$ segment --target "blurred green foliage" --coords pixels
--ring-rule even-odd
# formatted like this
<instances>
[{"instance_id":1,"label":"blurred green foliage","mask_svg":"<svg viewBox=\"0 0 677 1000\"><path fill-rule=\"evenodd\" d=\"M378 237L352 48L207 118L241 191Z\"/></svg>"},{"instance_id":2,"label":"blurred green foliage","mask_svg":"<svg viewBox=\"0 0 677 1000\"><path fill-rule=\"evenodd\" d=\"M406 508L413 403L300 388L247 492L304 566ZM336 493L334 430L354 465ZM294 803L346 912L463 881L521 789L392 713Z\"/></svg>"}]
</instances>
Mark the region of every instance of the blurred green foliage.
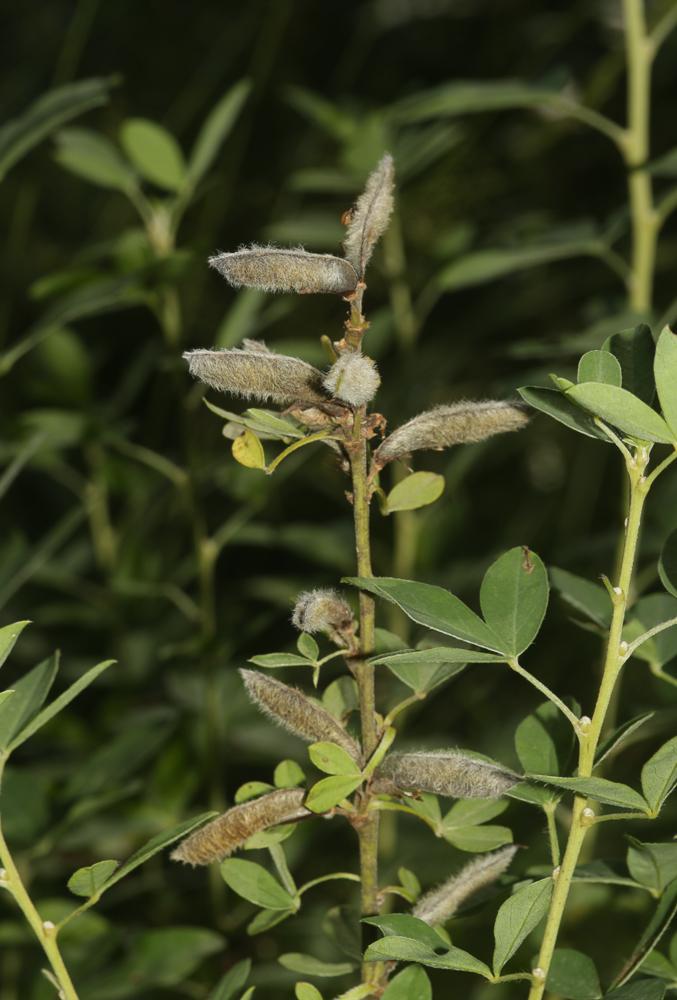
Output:
<instances>
[{"instance_id":1,"label":"blurred green foliage","mask_svg":"<svg viewBox=\"0 0 677 1000\"><path fill-rule=\"evenodd\" d=\"M628 245L625 172L608 139L551 109L439 115L423 92L460 79L518 79L570 92L622 122L624 64L616 3L539 4L530 0L370 0L338 6L299 1L123 5L58 0L6 16L3 120L18 117L42 93L75 80L118 76L104 105L99 99L8 169L0 194L4 231L0 312L0 620L33 619L6 668L10 681L59 647L64 683L106 656L118 663L18 755L2 789L7 832L44 913L64 913L72 871L106 857L123 859L151 836L194 814L223 807L245 780L269 781L280 754L304 763L303 747L262 720L246 701L235 669L255 654L294 646L288 611L298 590L354 572L349 511L331 455L299 453L270 478L237 466L179 356L186 347L236 344L245 336L263 336L275 348L321 363L320 334L337 337L344 311L333 297L275 298L229 290L205 265L206 254L253 239L334 251L342 237L341 217L384 148L396 156L399 210L374 266L367 299L369 349L382 367L379 407L393 425L438 401L511 395L519 384L542 382L553 367L568 376L578 355L636 320L608 247L623 253ZM376 571L437 582L470 599L496 553L527 542L550 564L595 579L613 568L621 503L619 466L610 450L537 416L525 433L426 460L448 482L443 499L428 511L374 521ZM343 911L356 897L349 881L310 895L301 914L270 933L247 937L252 910L218 879L182 870L159 855L64 934L64 951L86 999L201 997L242 957L255 957L257 998L290 996L297 975L276 962L280 954L303 950L337 962L329 931L344 940ZM428 699L424 727L414 706L406 723L412 744L466 745L513 764L512 732L539 699L499 669L467 673ZM613 885L578 885L563 943L586 948L607 981L648 920L650 902ZM597 636L570 628L570 607L555 600L530 666L552 686L590 705L600 654ZM660 706L615 771L621 781L675 728L677 693L635 660L629 665L617 714L621 720ZM384 820L384 881L396 881L398 867L414 868L424 887L443 879L464 855L412 822ZM53 989L38 973L35 946L6 899L0 912L0 998L40 1000ZM288 857L298 882L324 873L328 858L341 869L354 848L349 827L314 823L288 842ZM667 533L677 527L677 482L667 476L648 512L639 578L642 591L657 589L656 559ZM657 156L673 148L677 37L671 37L656 65L652 146ZM676 318L677 217L664 229L657 264L654 320ZM536 843L525 865L548 863L539 814L512 803L506 816L518 842ZM445 972L439 990L498 1000L522 995L523 986L486 987ZM459 922L459 938L476 953L487 935L481 908ZM599 856L621 858L626 849L611 830L600 829ZM387 707L406 690L391 676L379 675L379 696ZM651 839L665 839L674 828L674 805L652 829ZM601 916L616 907L613 941ZM402 620L383 614L383 624L402 630Z\"/></svg>"}]
</instances>

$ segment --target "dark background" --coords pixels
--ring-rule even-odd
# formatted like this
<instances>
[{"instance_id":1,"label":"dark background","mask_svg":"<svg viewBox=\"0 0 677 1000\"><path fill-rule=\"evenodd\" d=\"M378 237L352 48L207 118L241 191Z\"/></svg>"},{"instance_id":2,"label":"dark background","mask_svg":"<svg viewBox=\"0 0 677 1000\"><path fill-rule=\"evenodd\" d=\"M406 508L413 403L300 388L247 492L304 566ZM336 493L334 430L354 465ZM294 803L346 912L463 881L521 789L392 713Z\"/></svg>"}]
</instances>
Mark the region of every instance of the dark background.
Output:
<instances>
[{"instance_id":1,"label":"dark background","mask_svg":"<svg viewBox=\"0 0 677 1000\"><path fill-rule=\"evenodd\" d=\"M120 74L108 104L72 124L114 138L126 117L161 121L187 152L212 105L239 79L251 80L250 95L179 230L176 253L153 262L133 209L120 193L93 186L58 165L49 139L12 170L0 189L3 221L0 353L25 340L64 297L98 282L121 282L136 295L131 305L121 297L59 326L22 357L0 382L0 456L5 466L32 440L31 457L0 506L0 620L33 619L6 670L9 681L57 646L63 651L62 683L104 657L119 663L17 756L2 816L37 900L64 900L71 871L104 857L124 857L146 838L194 813L223 806L246 779L269 780L278 758L307 762L304 748L266 723L245 703L236 669L255 653L294 648L288 610L300 589L331 584L353 569L347 486L328 453L306 449L269 478L237 466L180 358L181 350L262 336L274 347L322 364L319 335L338 337L345 311L334 297L272 298L233 292L205 264L208 253L266 239L336 253L341 237L340 217L385 147L405 165L396 221L371 270L365 308L373 326L367 341L384 376L378 405L392 426L432 404L464 398L504 398L553 370L570 377L579 354L635 321L619 278L597 259L579 256L431 298L431 278L470 250L542 242L617 224L617 251L628 252L625 169L609 140L573 122L524 110L482 114L394 129L386 109L401 99L450 80L515 78L574 88L582 101L624 120L624 61L618 4L402 0L344 3L53 3L16 7L3 18L2 118L12 117L51 86L84 77ZM441 583L473 604L484 568L512 545L528 544L546 561L592 578L612 572L624 498L616 454L537 415L525 433L416 460L413 467L443 472L449 485L439 504L395 525L374 513L375 571ZM104 898L92 923L65 945L84 998L204 996L230 964L251 954L260 997L292 996L294 977L275 964L278 953L300 950L339 960L318 928L328 906L351 901L350 882L316 889L296 919L251 940L243 929L253 909L208 877L156 859ZM515 677L493 667L466 672L407 715L405 737L415 745L465 745L516 766L511 732L540 699ZM598 886L575 893L563 942L590 951L607 982L649 918L649 901L625 890ZM577 629L556 596L542 634L526 664L553 688L591 708L601 650L598 637ZM176 983L155 986L134 964L148 930L175 924L216 929L225 936L217 952ZM429 887L468 858L405 817L385 824L384 879L404 863ZM634 660L628 667L617 715L622 720L658 704L664 728L620 758L612 777L635 782L639 765L673 730L677 694ZM299 881L356 864L353 833L339 822L307 826L288 842L290 864ZM4 1000L50 995L36 971L36 954L7 901L0 912L0 997ZM656 61L651 149L656 157L675 145L676 37ZM651 499L640 566L640 588L656 591L655 559L668 530L677 526L677 483L669 477ZM677 225L674 215L660 239L653 321L674 319ZM541 814L515 802L502 818L525 846L515 869L548 863ZM494 903L461 919L453 939L487 960ZM439 975L435 991L484 998L490 991L469 977ZM200 585L196 551L215 535L222 545L212 581ZM620 832L603 828L599 855L621 860L627 847ZM173 340L159 318L168 299L181 304L178 337ZM378 693L387 706L405 695L396 680L382 676ZM100 802L91 816L62 822L79 797ZM668 817L637 836L664 840L674 827ZM166 474L163 458L188 472L180 488ZM492 987L495 1000L522 995L523 988ZM307 93L326 101L311 115ZM350 981L322 987L328 997ZM382 610L382 624L404 627ZM79 790L67 778L85 772Z\"/></svg>"}]
</instances>

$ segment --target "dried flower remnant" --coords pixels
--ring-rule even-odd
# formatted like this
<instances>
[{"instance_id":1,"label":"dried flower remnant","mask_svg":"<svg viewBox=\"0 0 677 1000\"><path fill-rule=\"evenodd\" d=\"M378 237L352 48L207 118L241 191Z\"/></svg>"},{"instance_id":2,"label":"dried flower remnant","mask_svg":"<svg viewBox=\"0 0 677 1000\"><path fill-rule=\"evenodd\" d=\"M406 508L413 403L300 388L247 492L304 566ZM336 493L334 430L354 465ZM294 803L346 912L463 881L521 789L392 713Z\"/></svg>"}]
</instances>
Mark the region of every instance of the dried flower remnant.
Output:
<instances>
[{"instance_id":1,"label":"dried flower remnant","mask_svg":"<svg viewBox=\"0 0 677 1000\"><path fill-rule=\"evenodd\" d=\"M358 351L344 351L324 376L323 384L325 388L333 397L356 407L368 404L374 398L381 381L375 362Z\"/></svg>"},{"instance_id":2,"label":"dried flower remnant","mask_svg":"<svg viewBox=\"0 0 677 1000\"><path fill-rule=\"evenodd\" d=\"M327 588L303 592L298 597L292 613L292 623L299 631L312 634L320 632L330 635L352 633L356 627L352 610L348 604L335 590Z\"/></svg>"},{"instance_id":3,"label":"dried flower remnant","mask_svg":"<svg viewBox=\"0 0 677 1000\"><path fill-rule=\"evenodd\" d=\"M375 468L380 468L390 461L402 458L417 450L438 450L459 444L480 442L497 434L521 430L528 422L527 409L518 403L506 401L468 401L439 406L418 415L399 427L388 436L374 453Z\"/></svg>"},{"instance_id":4,"label":"dried flower remnant","mask_svg":"<svg viewBox=\"0 0 677 1000\"><path fill-rule=\"evenodd\" d=\"M498 798L521 780L516 774L495 764L468 756L458 751L443 751L408 753L395 753L388 755L376 773L377 779L386 779L397 791L419 791L457 798Z\"/></svg>"},{"instance_id":5,"label":"dried flower remnant","mask_svg":"<svg viewBox=\"0 0 677 1000\"><path fill-rule=\"evenodd\" d=\"M217 350L196 349L183 354L192 375L216 390L249 399L274 402L285 407L298 402L317 403L327 402L327 397L322 392L322 373L311 365L299 359L259 349L245 350L236 348Z\"/></svg>"},{"instance_id":6,"label":"dried flower remnant","mask_svg":"<svg viewBox=\"0 0 677 1000\"><path fill-rule=\"evenodd\" d=\"M391 154L385 154L368 178L363 192L358 199L350 214L346 236L344 242L344 250L346 257L354 266L362 279L369 260L376 244L387 228L394 205L394 164Z\"/></svg>"},{"instance_id":7,"label":"dried flower remnant","mask_svg":"<svg viewBox=\"0 0 677 1000\"><path fill-rule=\"evenodd\" d=\"M360 758L360 749L355 741L332 715L313 699L306 696L303 692L256 671L242 669L240 672L249 696L261 710L273 720L295 735L309 742L329 741L338 744L356 760Z\"/></svg>"},{"instance_id":8,"label":"dried flower remnant","mask_svg":"<svg viewBox=\"0 0 677 1000\"><path fill-rule=\"evenodd\" d=\"M350 261L330 254L309 253L302 248L288 249L269 246L253 245L234 252L217 254L209 258L209 264L215 269L234 287L252 287L268 292L322 293L345 294L354 291L357 285L357 275Z\"/></svg>"},{"instance_id":9,"label":"dried flower remnant","mask_svg":"<svg viewBox=\"0 0 677 1000\"><path fill-rule=\"evenodd\" d=\"M442 925L452 917L467 899L481 889L493 883L506 871L518 849L515 845L508 845L493 852L476 857L441 885L420 898L412 912L414 916L432 926Z\"/></svg>"},{"instance_id":10,"label":"dried flower remnant","mask_svg":"<svg viewBox=\"0 0 677 1000\"><path fill-rule=\"evenodd\" d=\"M171 859L193 865L204 865L221 860L243 846L250 837L273 826L297 821L313 814L303 806L305 789L292 788L276 790L231 808L187 837L171 854Z\"/></svg>"}]
</instances>

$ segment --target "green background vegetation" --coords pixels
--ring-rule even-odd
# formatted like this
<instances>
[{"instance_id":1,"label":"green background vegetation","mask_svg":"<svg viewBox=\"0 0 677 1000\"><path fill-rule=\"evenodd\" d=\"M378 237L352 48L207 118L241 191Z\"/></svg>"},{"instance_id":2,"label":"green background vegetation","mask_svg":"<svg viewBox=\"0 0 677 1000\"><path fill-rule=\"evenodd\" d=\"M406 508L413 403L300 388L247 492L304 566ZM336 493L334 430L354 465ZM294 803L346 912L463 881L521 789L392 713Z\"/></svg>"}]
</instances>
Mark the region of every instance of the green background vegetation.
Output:
<instances>
[{"instance_id":1,"label":"green background vegetation","mask_svg":"<svg viewBox=\"0 0 677 1000\"><path fill-rule=\"evenodd\" d=\"M275 348L322 364L319 336L338 337L345 309L333 296L272 298L232 291L204 264L207 254L252 240L336 251L342 235L340 218L384 148L393 151L400 176L398 215L375 259L365 303L372 326L367 343L384 376L378 404L392 426L436 402L513 395L517 386L571 373L577 356L635 321L622 281L589 246L609 235L622 253L628 244L625 170L608 139L559 115L511 111L406 123L391 108L411 95L452 80L518 78L555 87L573 81L582 101L624 120L624 60L617 4L387 0L339 5L307 2L78 4L54 0L6 16L2 118L14 117L51 85L119 73L108 102L65 128L86 128L115 142L127 118L162 122L188 154L210 109L241 80L242 109L182 219L175 245L152 244L123 192L89 183L58 163L59 143L48 139L10 171L0 188L2 298L0 304L0 463L26 462L0 498L0 623L32 619L6 670L10 681L58 646L63 653L62 684L105 657L119 663L17 756L3 789L5 833L19 854L34 896L61 912L70 873L101 858L123 858L148 837L190 815L226 805L244 780L268 780L281 755L308 765L304 747L263 720L246 702L236 669L257 653L293 647L290 603L308 585L329 585L354 569L345 481L328 453L305 449L270 478L237 466L180 358L181 350L260 336ZM594 579L613 570L622 507L621 468L615 453L537 415L525 432L412 463L446 475L446 494L433 508L394 522L374 514L375 571L440 583L472 603L488 563L512 545L529 544L546 562ZM107 896L63 945L85 999L203 997L226 969L245 955L254 958L258 998L290 996L295 978L275 962L281 952L304 951L337 960L321 922L328 907L355 901L351 882L310 893L299 917L252 940L244 930L253 910L216 879L157 858ZM515 767L512 732L539 697L505 670L470 670L408 713L406 735L412 746L465 745ZM561 943L590 952L603 976L611 976L646 924L649 899L614 887L576 888ZM556 598L527 665L553 688L590 706L600 661L599 639L572 626L567 606ZM625 751L613 777L633 782L640 763L675 730L677 693L635 660L626 669L618 718L660 706L647 740ZM405 864L429 887L468 857L406 818L383 822L383 879ZM52 991L38 974L36 949L6 899L0 910L0 999L38 1000ZM308 823L288 843L291 866L300 881L354 865L355 839L348 825ZM638 579L642 590L657 590L656 555L677 520L677 477L666 475L649 504ZM676 36L655 63L652 148L656 157L675 146ZM677 216L663 230L657 264L654 321L676 318ZM548 862L541 814L514 802L501 819L529 849L517 858L517 870ZM506 275L490 282L452 268L472 252L497 247L522 255L533 244L531 257L507 256ZM440 995L522 997L524 985L490 987L448 972L437 977ZM461 920L454 941L486 958L491 912L478 907ZM666 839L675 828L675 804L655 826L628 828L646 839ZM626 846L618 831L600 828L599 855L620 860ZM384 706L403 697L402 685L384 671L377 690ZM186 925L201 932L174 940L152 934ZM405 629L382 605L380 624ZM151 202L168 191L146 185ZM74 816L76 800L93 808Z\"/></svg>"}]
</instances>

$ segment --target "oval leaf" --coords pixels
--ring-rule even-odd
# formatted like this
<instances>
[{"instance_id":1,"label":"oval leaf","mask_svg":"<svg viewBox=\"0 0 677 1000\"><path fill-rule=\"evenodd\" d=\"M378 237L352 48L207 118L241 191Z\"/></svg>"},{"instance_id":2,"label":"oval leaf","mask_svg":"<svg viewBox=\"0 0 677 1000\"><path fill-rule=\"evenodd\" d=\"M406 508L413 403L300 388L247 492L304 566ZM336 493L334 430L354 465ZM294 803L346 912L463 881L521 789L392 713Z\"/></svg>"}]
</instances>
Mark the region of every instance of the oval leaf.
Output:
<instances>
[{"instance_id":1,"label":"oval leaf","mask_svg":"<svg viewBox=\"0 0 677 1000\"><path fill-rule=\"evenodd\" d=\"M521 888L505 901L498 910L494 925L495 946L493 960L493 974L498 975L505 964L546 915L553 890L552 878L546 878L529 884Z\"/></svg>"},{"instance_id":2,"label":"oval leaf","mask_svg":"<svg viewBox=\"0 0 677 1000\"><path fill-rule=\"evenodd\" d=\"M537 774L527 774L528 778L584 795L601 803L647 813L648 805L646 801L640 794L630 787L624 784L597 777L562 777Z\"/></svg>"},{"instance_id":3,"label":"oval leaf","mask_svg":"<svg viewBox=\"0 0 677 1000\"><path fill-rule=\"evenodd\" d=\"M480 589L480 602L485 621L495 635L502 639L502 651L512 656L518 656L532 643L540 628L547 608L549 593L547 572L539 557L525 548L517 547L510 550L493 563L486 572Z\"/></svg>"},{"instance_id":4,"label":"oval leaf","mask_svg":"<svg viewBox=\"0 0 677 1000\"><path fill-rule=\"evenodd\" d=\"M72 875L67 884L68 889L77 896L93 897L118 867L120 862L113 860L102 860L90 866L81 868Z\"/></svg>"},{"instance_id":5,"label":"oval leaf","mask_svg":"<svg viewBox=\"0 0 677 1000\"><path fill-rule=\"evenodd\" d=\"M621 386L622 382L622 372L620 363L611 352L604 350L592 350L583 355L579 362L577 375L578 383L595 382Z\"/></svg>"},{"instance_id":6,"label":"oval leaf","mask_svg":"<svg viewBox=\"0 0 677 1000\"><path fill-rule=\"evenodd\" d=\"M642 769L641 776L642 791L653 812L658 813L677 782L677 737L674 737L663 745L647 762Z\"/></svg>"},{"instance_id":7,"label":"oval leaf","mask_svg":"<svg viewBox=\"0 0 677 1000\"><path fill-rule=\"evenodd\" d=\"M319 780L309 791L304 804L311 811L317 813L324 813L340 803L362 783L361 775L354 776L336 775Z\"/></svg>"},{"instance_id":8,"label":"oval leaf","mask_svg":"<svg viewBox=\"0 0 677 1000\"><path fill-rule=\"evenodd\" d=\"M677 336L667 326L661 333L657 343L654 367L657 391L663 415L672 432L673 440L677 441Z\"/></svg>"},{"instance_id":9,"label":"oval leaf","mask_svg":"<svg viewBox=\"0 0 677 1000\"><path fill-rule=\"evenodd\" d=\"M393 960L408 961L434 968L468 972L480 975L487 979L491 979L491 972L485 964L467 952L455 947L445 949L441 946L438 953L418 941L409 938L396 936L388 936L368 947L365 956L366 961Z\"/></svg>"},{"instance_id":10,"label":"oval leaf","mask_svg":"<svg viewBox=\"0 0 677 1000\"><path fill-rule=\"evenodd\" d=\"M223 879L232 890L245 899L264 909L275 910L287 910L295 906L295 898L262 866L250 861L231 858L222 862L220 868Z\"/></svg>"},{"instance_id":11,"label":"oval leaf","mask_svg":"<svg viewBox=\"0 0 677 1000\"><path fill-rule=\"evenodd\" d=\"M598 1000L602 995L599 978L594 962L586 955L573 949L557 948L553 954L546 982L546 988L553 993L567 1000Z\"/></svg>"},{"instance_id":12,"label":"oval leaf","mask_svg":"<svg viewBox=\"0 0 677 1000\"><path fill-rule=\"evenodd\" d=\"M233 456L238 463L248 468L261 469L265 469L265 456L261 442L254 432L247 428L233 441L231 449Z\"/></svg>"},{"instance_id":13,"label":"oval leaf","mask_svg":"<svg viewBox=\"0 0 677 1000\"><path fill-rule=\"evenodd\" d=\"M654 364L655 346L650 326L640 323L637 327L624 330L610 336L603 345L604 349L614 354L621 366L623 387L650 406L655 396L655 386L653 368Z\"/></svg>"},{"instance_id":14,"label":"oval leaf","mask_svg":"<svg viewBox=\"0 0 677 1000\"><path fill-rule=\"evenodd\" d=\"M432 1000L432 990L429 978L422 967L411 965L393 977L382 996L382 1000Z\"/></svg>"},{"instance_id":15,"label":"oval leaf","mask_svg":"<svg viewBox=\"0 0 677 1000\"><path fill-rule=\"evenodd\" d=\"M558 390L544 387L529 386L518 389L519 394L527 404L549 416L573 430L590 437L610 443L608 438L596 425L593 419Z\"/></svg>"},{"instance_id":16,"label":"oval leaf","mask_svg":"<svg viewBox=\"0 0 677 1000\"><path fill-rule=\"evenodd\" d=\"M57 653L34 668L13 685L14 694L0 706L0 749L6 750L14 738L38 711L46 699L57 672L59 659Z\"/></svg>"},{"instance_id":17,"label":"oval leaf","mask_svg":"<svg viewBox=\"0 0 677 1000\"><path fill-rule=\"evenodd\" d=\"M308 746L308 753L311 761L318 769L329 775L360 776L360 770L352 757L342 747L330 742L318 742Z\"/></svg>"},{"instance_id":18,"label":"oval leaf","mask_svg":"<svg viewBox=\"0 0 677 1000\"><path fill-rule=\"evenodd\" d=\"M623 433L636 439L661 443L672 443L674 436L664 419L641 400L626 390L615 386L598 383L583 383L572 387L567 391L566 395L587 410L618 429Z\"/></svg>"},{"instance_id":19,"label":"oval leaf","mask_svg":"<svg viewBox=\"0 0 677 1000\"><path fill-rule=\"evenodd\" d=\"M354 970L353 964L348 962L332 963L322 961L310 955L299 953L289 953L279 956L278 961L283 967L291 971L306 975L310 975L322 978L330 978L348 974Z\"/></svg>"},{"instance_id":20,"label":"oval leaf","mask_svg":"<svg viewBox=\"0 0 677 1000\"><path fill-rule=\"evenodd\" d=\"M239 991L244 987L251 970L251 960L245 959L239 962L224 975L215 988L210 994L208 1000L232 1000Z\"/></svg>"},{"instance_id":21,"label":"oval leaf","mask_svg":"<svg viewBox=\"0 0 677 1000\"><path fill-rule=\"evenodd\" d=\"M445 481L443 476L430 472L420 471L410 475L395 485L386 497L384 513L389 514L398 511L414 510L432 504L442 495L445 485Z\"/></svg>"},{"instance_id":22,"label":"oval leaf","mask_svg":"<svg viewBox=\"0 0 677 1000\"><path fill-rule=\"evenodd\" d=\"M20 635L23 630L29 623L27 620L14 623L0 628L0 666L2 666L7 659Z\"/></svg>"},{"instance_id":23,"label":"oval leaf","mask_svg":"<svg viewBox=\"0 0 677 1000\"><path fill-rule=\"evenodd\" d=\"M159 124L143 118L134 118L126 121L121 128L120 135L121 144L132 162L146 179L160 187L176 192L183 186L186 175L186 169L182 152L173 136Z\"/></svg>"}]
</instances>

